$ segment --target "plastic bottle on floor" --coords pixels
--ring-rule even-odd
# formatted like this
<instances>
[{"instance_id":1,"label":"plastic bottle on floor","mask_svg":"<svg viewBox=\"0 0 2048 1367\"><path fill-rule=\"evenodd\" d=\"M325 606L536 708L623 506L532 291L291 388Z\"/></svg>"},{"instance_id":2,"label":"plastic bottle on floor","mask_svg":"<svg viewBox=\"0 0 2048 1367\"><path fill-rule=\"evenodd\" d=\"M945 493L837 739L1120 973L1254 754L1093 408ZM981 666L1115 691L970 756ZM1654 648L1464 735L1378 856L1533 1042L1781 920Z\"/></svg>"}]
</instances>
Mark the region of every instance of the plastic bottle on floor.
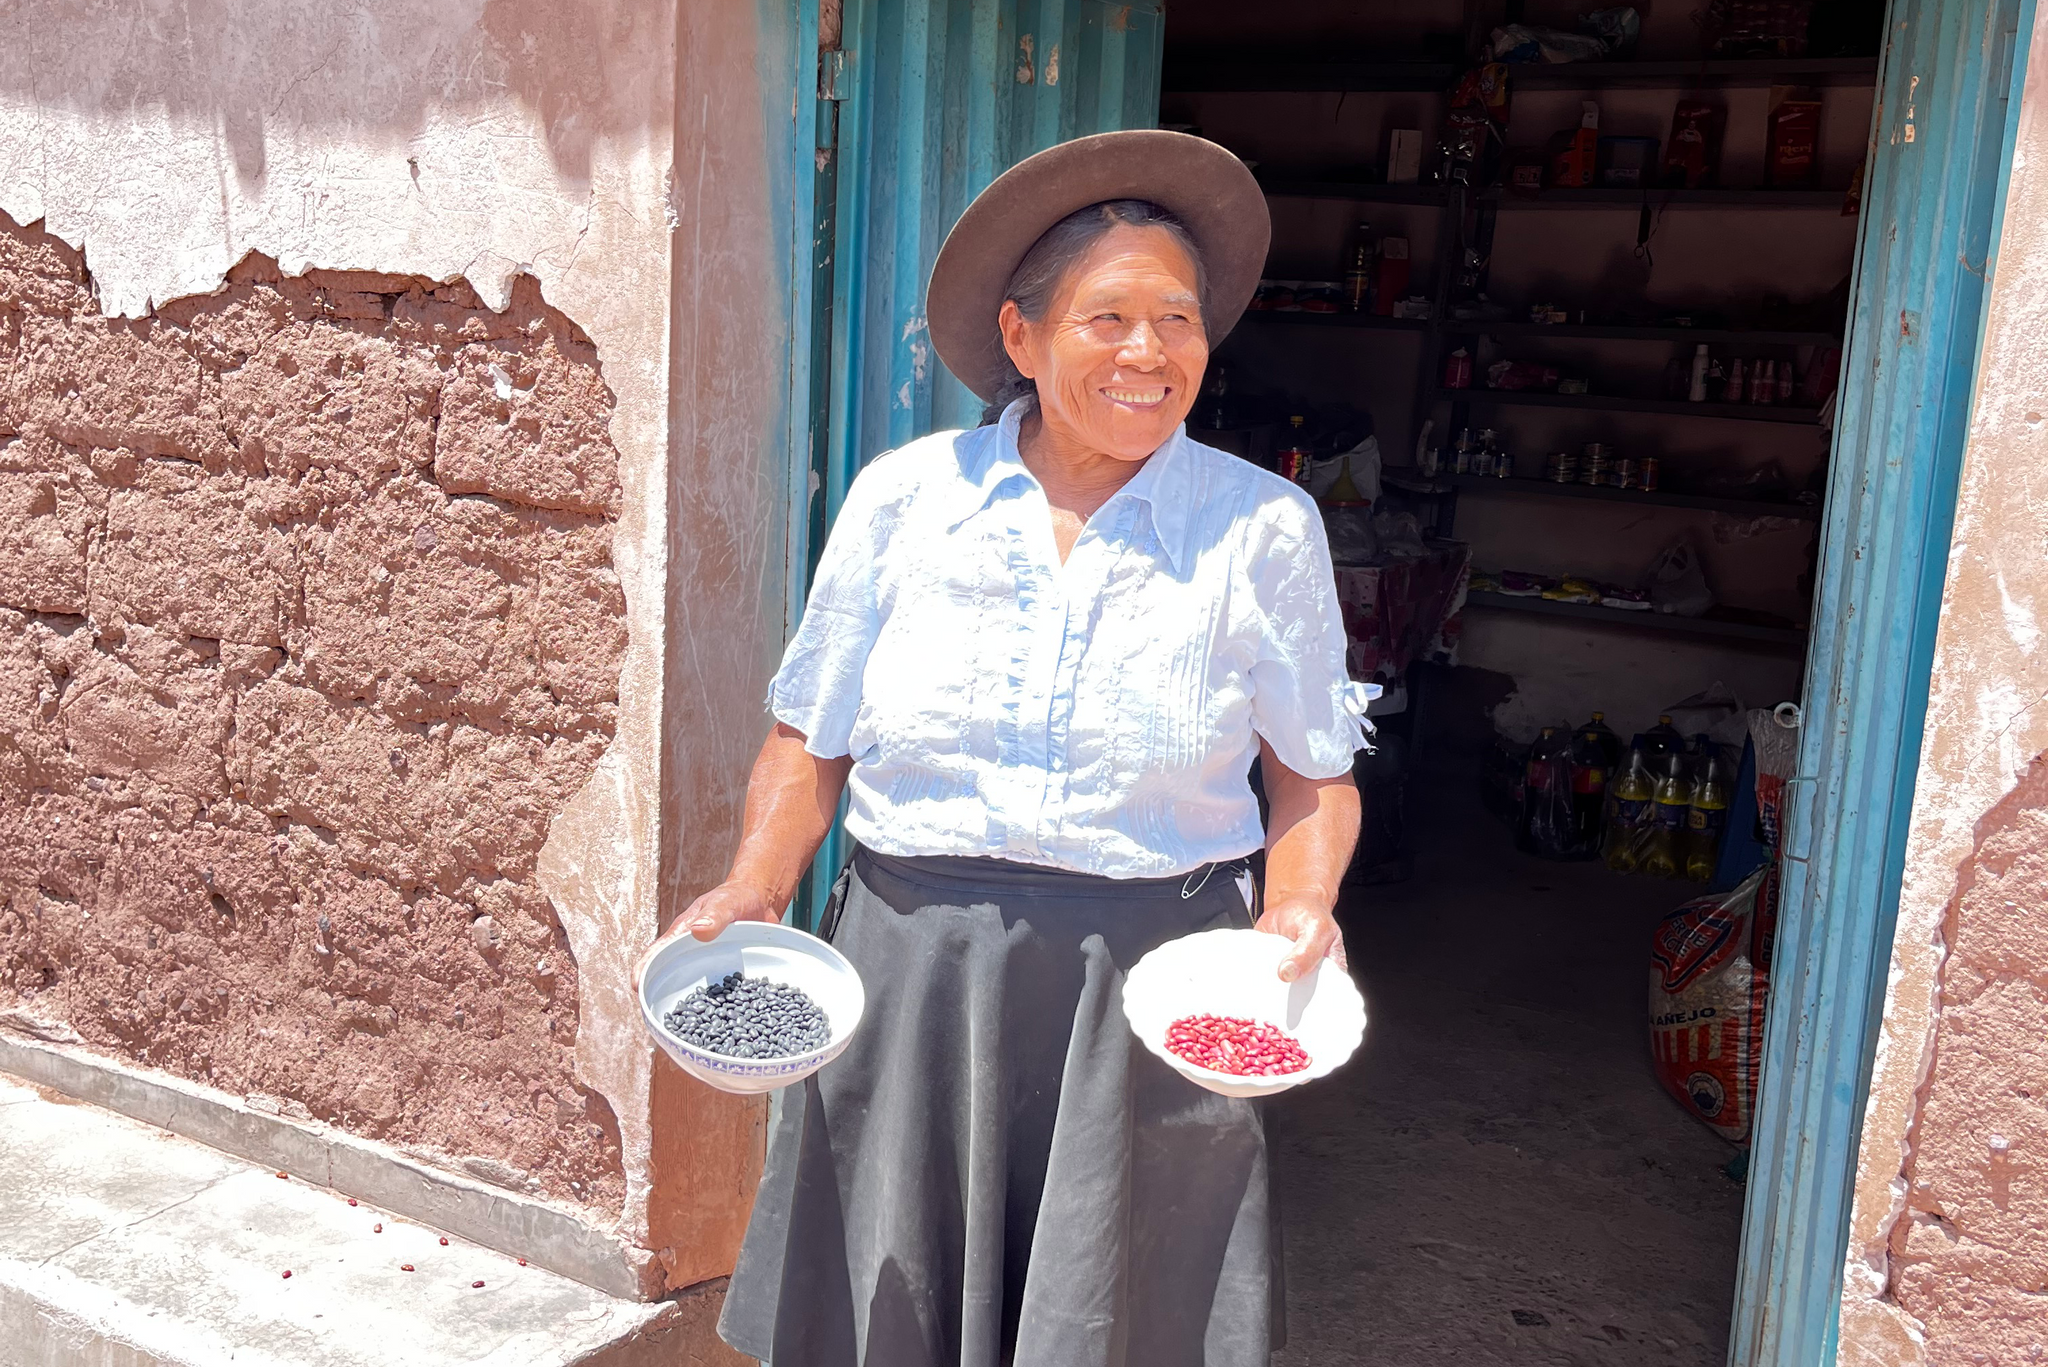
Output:
<instances>
[{"instance_id":1,"label":"plastic bottle on floor","mask_svg":"<svg viewBox=\"0 0 2048 1367\"><path fill-rule=\"evenodd\" d=\"M1525 771L1523 817L1520 827L1520 846L1527 851L1548 858L1571 858L1572 840L1572 818L1569 740L1553 727L1544 727L1530 751Z\"/></svg>"},{"instance_id":2,"label":"plastic bottle on floor","mask_svg":"<svg viewBox=\"0 0 2048 1367\"><path fill-rule=\"evenodd\" d=\"M1680 751L1668 755L1654 791L1651 835L1642 864L1643 871L1657 877L1674 878L1679 876L1685 862L1684 835L1692 794L1692 784L1688 781L1686 756Z\"/></svg>"},{"instance_id":3,"label":"plastic bottle on floor","mask_svg":"<svg viewBox=\"0 0 2048 1367\"><path fill-rule=\"evenodd\" d=\"M1730 805L1731 794L1726 765L1718 747L1702 735L1700 739L1702 754L1687 814L1685 876L1696 881L1709 881L1713 876Z\"/></svg>"},{"instance_id":4,"label":"plastic bottle on floor","mask_svg":"<svg viewBox=\"0 0 2048 1367\"><path fill-rule=\"evenodd\" d=\"M1643 744L1654 773L1660 776L1664 773L1664 761L1667 756L1683 753L1684 740L1673 724L1671 715L1659 715L1658 724L1643 734L1639 739Z\"/></svg>"},{"instance_id":5,"label":"plastic bottle on floor","mask_svg":"<svg viewBox=\"0 0 2048 1367\"><path fill-rule=\"evenodd\" d=\"M1583 726L1573 735L1569 747L1569 764L1572 818L1572 846L1575 857L1590 858L1600 855L1606 790L1612 773L1612 763L1598 732Z\"/></svg>"},{"instance_id":6,"label":"plastic bottle on floor","mask_svg":"<svg viewBox=\"0 0 2048 1367\"><path fill-rule=\"evenodd\" d=\"M1649 829L1654 792L1653 778L1643 746L1639 740L1630 750L1609 788L1610 801L1606 824L1605 853L1607 866L1618 872L1636 872L1641 865L1644 839Z\"/></svg>"},{"instance_id":7,"label":"plastic bottle on floor","mask_svg":"<svg viewBox=\"0 0 2048 1367\"><path fill-rule=\"evenodd\" d=\"M1577 734L1595 741L1601 748L1610 777L1617 773L1623 756L1623 745L1618 735L1606 724L1604 712L1595 711L1588 722L1580 728Z\"/></svg>"}]
</instances>

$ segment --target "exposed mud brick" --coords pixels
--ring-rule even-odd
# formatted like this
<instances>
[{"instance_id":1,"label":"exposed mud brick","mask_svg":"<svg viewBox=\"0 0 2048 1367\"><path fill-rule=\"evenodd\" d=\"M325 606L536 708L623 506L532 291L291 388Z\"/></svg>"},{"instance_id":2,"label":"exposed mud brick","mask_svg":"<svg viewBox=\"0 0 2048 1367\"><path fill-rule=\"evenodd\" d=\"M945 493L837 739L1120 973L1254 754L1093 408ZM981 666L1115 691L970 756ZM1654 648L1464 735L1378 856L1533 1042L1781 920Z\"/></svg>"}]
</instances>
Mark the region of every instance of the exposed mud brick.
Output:
<instances>
[{"instance_id":1,"label":"exposed mud brick","mask_svg":"<svg viewBox=\"0 0 2048 1367\"><path fill-rule=\"evenodd\" d=\"M292 280L258 257L238 265L225 289L133 323L98 316L75 252L0 218L0 1004L66 1023L92 1045L237 1092L263 1092L476 1177L612 1210L624 1196L616 1122L574 1078L579 978L551 906L531 877L548 825L611 743L624 635L622 598L610 561L617 463L605 428L612 405L589 342L524 279L505 314L490 314L466 286L341 271ZM436 442L449 392L464 412L451 448ZM496 365L515 388L499 422Z\"/></svg>"},{"instance_id":2,"label":"exposed mud brick","mask_svg":"<svg viewBox=\"0 0 2048 1367\"><path fill-rule=\"evenodd\" d=\"M449 887L466 876L527 878L544 839L548 820L582 780L579 749L519 732L494 733L446 722L429 727L392 721L374 709L342 702L312 688L272 680L242 694L228 763L239 797L267 813L331 839L350 866L387 875L404 884Z\"/></svg>"},{"instance_id":3,"label":"exposed mud brick","mask_svg":"<svg viewBox=\"0 0 2048 1367\"><path fill-rule=\"evenodd\" d=\"M97 652L86 667L70 679L59 703L57 719L70 757L90 776L118 779L146 778L207 803L227 796L222 757L234 712L216 661L190 647L133 627L118 652Z\"/></svg>"},{"instance_id":4,"label":"exposed mud brick","mask_svg":"<svg viewBox=\"0 0 2048 1367\"><path fill-rule=\"evenodd\" d=\"M83 327L75 319L26 314L12 374L0 379L9 389L9 409L21 431L38 431L73 445L127 448L138 453L198 460L217 459L227 450L214 380L205 373L185 336L147 320L100 319Z\"/></svg>"},{"instance_id":5,"label":"exposed mud brick","mask_svg":"<svg viewBox=\"0 0 2048 1367\"><path fill-rule=\"evenodd\" d=\"M40 312L63 317L91 309L82 254L45 232L12 230L10 224L0 220L0 309Z\"/></svg>"},{"instance_id":6,"label":"exposed mud brick","mask_svg":"<svg viewBox=\"0 0 2048 1367\"><path fill-rule=\"evenodd\" d=\"M431 351L394 342L365 325L320 322L275 331L240 367L222 375L221 406L227 430L246 461L259 461L271 474L296 475L314 466L344 466L366 485L408 466L424 466L433 460L435 402L442 378Z\"/></svg>"},{"instance_id":7,"label":"exposed mud brick","mask_svg":"<svg viewBox=\"0 0 2048 1367\"><path fill-rule=\"evenodd\" d=\"M290 544L279 531L251 513L250 500L234 481L210 477L195 467L171 462L148 462L136 488L110 492L104 542L95 569L91 609L96 619L151 623L175 628L189 635L254 644L281 645L285 636L287 603L296 597L297 574Z\"/></svg>"},{"instance_id":8,"label":"exposed mud brick","mask_svg":"<svg viewBox=\"0 0 2048 1367\"><path fill-rule=\"evenodd\" d=\"M616 454L607 435L611 398L585 351L547 329L539 332L536 345L516 346L509 342L465 347L457 353L454 370L442 392L436 466L438 482L452 493L476 492L535 507L615 515L619 496Z\"/></svg>"},{"instance_id":9,"label":"exposed mud brick","mask_svg":"<svg viewBox=\"0 0 2048 1367\"><path fill-rule=\"evenodd\" d=\"M430 482L399 480L302 535L306 570L305 632L297 651L309 683L337 697L375 699L396 719L427 722L456 718L487 727L514 726L546 733L610 728L617 684L616 661L623 649L623 599L609 565L610 525L591 519L515 507L475 498L449 499Z\"/></svg>"},{"instance_id":10,"label":"exposed mud brick","mask_svg":"<svg viewBox=\"0 0 2048 1367\"><path fill-rule=\"evenodd\" d=\"M62 473L0 471L0 602L41 613L81 614L85 611L87 546L94 517L86 498L73 479Z\"/></svg>"},{"instance_id":11,"label":"exposed mud brick","mask_svg":"<svg viewBox=\"0 0 2048 1367\"><path fill-rule=\"evenodd\" d=\"M2031 1361L2041 1336L2040 1292L2048 1285L2048 1116L2048 917L2048 755L2036 759L2014 792L1979 824L1977 850L1951 910L1937 1050L1908 1167L1907 1215L1894 1239L1894 1296L1927 1329L1929 1363Z\"/></svg>"}]
</instances>

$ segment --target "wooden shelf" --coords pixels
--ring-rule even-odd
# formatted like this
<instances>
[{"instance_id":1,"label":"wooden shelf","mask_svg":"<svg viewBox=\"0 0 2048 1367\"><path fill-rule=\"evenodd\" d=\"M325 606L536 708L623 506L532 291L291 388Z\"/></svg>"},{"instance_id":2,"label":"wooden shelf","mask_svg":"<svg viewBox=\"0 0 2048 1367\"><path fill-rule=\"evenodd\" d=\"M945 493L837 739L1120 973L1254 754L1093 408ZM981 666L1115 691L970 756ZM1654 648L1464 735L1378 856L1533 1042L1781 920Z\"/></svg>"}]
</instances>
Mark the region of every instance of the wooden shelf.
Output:
<instances>
[{"instance_id":1,"label":"wooden shelf","mask_svg":"<svg viewBox=\"0 0 2048 1367\"><path fill-rule=\"evenodd\" d=\"M1440 331L1462 335L1483 335L1499 338L1551 338L1565 340L1661 341L1746 346L1839 346L1840 335L1832 332L1674 326L1615 326L1584 324L1545 324L1507 321L1447 322L1440 324Z\"/></svg>"},{"instance_id":2,"label":"wooden shelf","mask_svg":"<svg viewBox=\"0 0 2048 1367\"><path fill-rule=\"evenodd\" d=\"M1380 61L1304 61L1294 54L1266 51L1236 52L1211 49L1168 50L1163 58L1162 85L1164 93L1321 93L1447 91L1470 63L1447 63L1420 59ZM1693 59L1670 61L1630 61L1510 64L1510 88L1528 89L1644 88L1681 90L1698 87L1759 88L1785 84L1837 87L1874 86L1877 68L1876 57L1841 58Z\"/></svg>"},{"instance_id":3,"label":"wooden shelf","mask_svg":"<svg viewBox=\"0 0 2048 1367\"><path fill-rule=\"evenodd\" d=\"M1513 64L1509 69L1510 89L1685 88L1697 87L1756 88L1784 84L1838 87L1873 86L1878 65L1875 57L1841 58L1696 59L1673 61L1625 61L1549 64Z\"/></svg>"},{"instance_id":4,"label":"wooden shelf","mask_svg":"<svg viewBox=\"0 0 2048 1367\"><path fill-rule=\"evenodd\" d=\"M1448 202L1445 188L1439 184L1396 184L1372 183L1340 178L1290 177L1261 178L1260 184L1269 198L1304 198L1341 200L1366 203L1402 204L1440 208Z\"/></svg>"},{"instance_id":5,"label":"wooden shelf","mask_svg":"<svg viewBox=\"0 0 2048 1367\"><path fill-rule=\"evenodd\" d=\"M1277 324L1302 324L1319 327L1398 331L1418 334L1430 328L1430 320L1401 318L1368 313L1338 312L1331 313L1299 310L1272 310L1250 309L1241 316L1241 322L1259 322Z\"/></svg>"},{"instance_id":6,"label":"wooden shelf","mask_svg":"<svg viewBox=\"0 0 2048 1367\"><path fill-rule=\"evenodd\" d=\"M1610 502L1633 505L1652 505L1730 514L1743 517L1776 516L1811 521L1820 517L1817 505L1693 494L1667 490L1645 491L1525 478L1505 479L1468 475L1457 477L1458 487L1467 494L1546 497Z\"/></svg>"},{"instance_id":7,"label":"wooden shelf","mask_svg":"<svg viewBox=\"0 0 2048 1367\"><path fill-rule=\"evenodd\" d=\"M1766 188L1616 188L1548 189L1535 194L1517 193L1498 186L1477 190L1476 197L1505 211L1581 211L1640 212L1646 201L1653 212L1671 208L1735 211L1829 210L1839 213L1848 191L1844 188L1780 189ZM1269 198L1309 198L1441 208L1449 202L1447 188L1441 184L1389 184L1304 174L1262 177L1260 183Z\"/></svg>"},{"instance_id":8,"label":"wooden shelf","mask_svg":"<svg viewBox=\"0 0 2048 1367\"><path fill-rule=\"evenodd\" d=\"M1708 618L1689 618L1647 610L1631 610L1474 590L1467 595L1467 607L1555 617L1584 624L1656 634L1739 641L1780 650L1804 650L1806 630Z\"/></svg>"},{"instance_id":9,"label":"wooden shelf","mask_svg":"<svg viewBox=\"0 0 2048 1367\"><path fill-rule=\"evenodd\" d=\"M1420 60L1358 61L1304 61L1289 53L1218 51L1208 48L1165 52L1162 68L1163 93L1259 93L1446 92L1463 69L1459 64Z\"/></svg>"},{"instance_id":10,"label":"wooden shelf","mask_svg":"<svg viewBox=\"0 0 2048 1367\"><path fill-rule=\"evenodd\" d=\"M1714 418L1792 424L1815 424L1819 410L1781 405L1759 405L1677 401L1597 394L1575 395L1535 391L1476 389L1438 389L1431 392L1437 402L1551 407L1597 411L1633 412L1699 418Z\"/></svg>"},{"instance_id":11,"label":"wooden shelf","mask_svg":"<svg viewBox=\"0 0 2048 1367\"><path fill-rule=\"evenodd\" d=\"M1480 198L1497 204L1502 211L1546 210L1615 211L1640 212L1646 203L1654 211L1672 208L1739 210L1831 210L1839 213L1848 192L1845 188L1717 188L1685 189L1652 187L1622 188L1548 189L1534 194L1518 193L1494 186L1480 192Z\"/></svg>"}]
</instances>

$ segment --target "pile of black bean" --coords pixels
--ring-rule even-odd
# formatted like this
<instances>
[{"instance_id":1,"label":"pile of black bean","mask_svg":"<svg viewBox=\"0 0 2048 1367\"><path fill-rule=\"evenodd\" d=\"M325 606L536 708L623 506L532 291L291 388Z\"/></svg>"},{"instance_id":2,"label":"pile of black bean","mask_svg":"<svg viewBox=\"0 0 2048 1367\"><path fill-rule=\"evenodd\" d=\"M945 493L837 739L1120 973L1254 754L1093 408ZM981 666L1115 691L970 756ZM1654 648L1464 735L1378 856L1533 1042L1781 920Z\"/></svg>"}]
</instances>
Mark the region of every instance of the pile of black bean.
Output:
<instances>
[{"instance_id":1,"label":"pile of black bean","mask_svg":"<svg viewBox=\"0 0 2048 1367\"><path fill-rule=\"evenodd\" d=\"M734 972L688 993L664 1019L666 1027L689 1044L707 1051L742 1059L770 1059L787 1057L823 1048L830 1036L828 1016L800 988Z\"/></svg>"}]
</instances>

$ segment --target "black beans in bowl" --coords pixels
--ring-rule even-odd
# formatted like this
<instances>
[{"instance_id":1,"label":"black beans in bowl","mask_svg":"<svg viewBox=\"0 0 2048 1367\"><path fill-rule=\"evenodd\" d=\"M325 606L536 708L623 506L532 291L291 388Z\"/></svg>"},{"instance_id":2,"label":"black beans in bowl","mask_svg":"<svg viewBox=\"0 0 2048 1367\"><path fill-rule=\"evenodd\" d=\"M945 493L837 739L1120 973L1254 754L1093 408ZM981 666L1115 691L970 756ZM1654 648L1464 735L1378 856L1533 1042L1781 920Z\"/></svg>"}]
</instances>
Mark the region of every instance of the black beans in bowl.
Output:
<instances>
[{"instance_id":1,"label":"black beans in bowl","mask_svg":"<svg viewBox=\"0 0 2048 1367\"><path fill-rule=\"evenodd\" d=\"M704 1051L738 1059L771 1059L795 1056L823 1048L830 1039L830 1024L825 1012L798 987L734 971L702 985L683 997L663 1019L664 1026L685 1042Z\"/></svg>"}]
</instances>

